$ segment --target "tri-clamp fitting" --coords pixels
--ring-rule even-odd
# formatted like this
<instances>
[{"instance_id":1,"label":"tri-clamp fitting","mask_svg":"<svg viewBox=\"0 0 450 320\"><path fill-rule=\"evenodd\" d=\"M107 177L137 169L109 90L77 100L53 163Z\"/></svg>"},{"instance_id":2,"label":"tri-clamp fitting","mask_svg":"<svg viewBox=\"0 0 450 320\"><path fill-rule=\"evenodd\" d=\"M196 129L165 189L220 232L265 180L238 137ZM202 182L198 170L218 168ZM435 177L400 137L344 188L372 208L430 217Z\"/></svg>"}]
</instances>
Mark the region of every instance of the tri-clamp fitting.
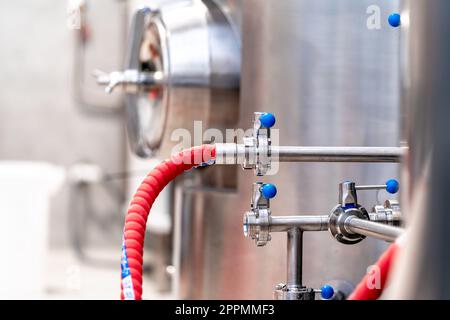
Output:
<instances>
[{"instance_id":1,"label":"tri-clamp fitting","mask_svg":"<svg viewBox=\"0 0 450 320\"><path fill-rule=\"evenodd\" d=\"M244 235L256 241L257 246L264 246L270 241L272 232L288 232L291 228L296 228L301 231L324 231L328 230L328 223L329 219L328 215L316 216L311 215L299 216L271 216L270 201L276 194L276 187L272 184L265 184L258 182L253 184L253 188L251 206L251 210L244 215L243 223Z\"/></svg>"},{"instance_id":2,"label":"tri-clamp fitting","mask_svg":"<svg viewBox=\"0 0 450 320\"><path fill-rule=\"evenodd\" d=\"M243 144L227 143L220 143L216 144L216 164L241 164L244 169L253 169L257 176L262 176L267 174L271 167L272 158L271 147L271 128L276 122L274 115L270 113L256 112L254 114L252 134L243 138Z\"/></svg>"},{"instance_id":3,"label":"tri-clamp fitting","mask_svg":"<svg viewBox=\"0 0 450 320\"><path fill-rule=\"evenodd\" d=\"M244 229L244 235L251 238L256 241L257 246L264 246L267 242L271 240L270 229L271 218L270 205L270 199L276 195L276 187L270 184L264 184L259 182L253 184L251 207L251 211L244 215L243 227Z\"/></svg>"}]
</instances>

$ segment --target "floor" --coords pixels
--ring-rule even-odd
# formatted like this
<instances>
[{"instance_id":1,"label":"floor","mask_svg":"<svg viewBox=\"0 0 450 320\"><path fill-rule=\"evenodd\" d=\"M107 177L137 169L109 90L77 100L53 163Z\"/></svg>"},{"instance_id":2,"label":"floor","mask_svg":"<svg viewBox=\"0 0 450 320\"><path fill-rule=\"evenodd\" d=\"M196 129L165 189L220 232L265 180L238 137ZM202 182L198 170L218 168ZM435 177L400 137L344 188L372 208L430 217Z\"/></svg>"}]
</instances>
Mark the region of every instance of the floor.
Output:
<instances>
[{"instance_id":1,"label":"floor","mask_svg":"<svg viewBox=\"0 0 450 320\"><path fill-rule=\"evenodd\" d=\"M104 299L108 300L118 299L120 292L120 257L120 253L116 250L105 250L89 252L91 257L95 257L96 261L89 263L80 263L73 251L66 249L50 250L48 257L45 275L45 292L42 297L44 299L82 299L91 300ZM172 295L158 293L153 283L144 277L144 299L170 299Z\"/></svg>"}]
</instances>

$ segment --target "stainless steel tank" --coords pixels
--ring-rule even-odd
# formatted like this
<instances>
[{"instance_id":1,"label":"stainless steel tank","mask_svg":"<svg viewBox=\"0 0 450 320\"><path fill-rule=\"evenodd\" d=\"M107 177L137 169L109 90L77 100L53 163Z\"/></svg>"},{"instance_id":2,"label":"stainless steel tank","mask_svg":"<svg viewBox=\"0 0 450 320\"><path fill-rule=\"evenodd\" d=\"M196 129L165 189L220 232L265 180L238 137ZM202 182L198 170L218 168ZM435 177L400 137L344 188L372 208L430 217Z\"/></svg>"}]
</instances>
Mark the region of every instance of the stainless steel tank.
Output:
<instances>
[{"instance_id":1,"label":"stainless steel tank","mask_svg":"<svg viewBox=\"0 0 450 320\"><path fill-rule=\"evenodd\" d=\"M399 142L399 31L389 27L385 18L398 7L398 1L356 0L179 0L163 1L160 7L140 9L135 17L134 29L126 66L129 72L100 75L99 82L111 85L114 81L135 91L127 96L127 110L131 143L137 154L147 157L158 151L165 157L176 143L171 135L175 129L184 128L194 134L193 120L203 120L203 129L251 128L254 111L266 111L276 114L281 144L311 146L397 146ZM256 179L252 173L233 166L208 168L191 171L176 181L174 200L175 215L174 260L174 286L177 297L196 299L270 299L276 284L286 279L286 240L284 234L275 234L267 246L258 248L242 234L242 216L250 207L252 183L257 180L276 183L279 194L271 203L273 215L306 214L327 215L338 202L338 184L344 180L352 180L359 184L379 184L398 175L398 164L282 163L277 175ZM335 241L329 233L305 233L303 259L303 283L315 289L332 280L359 281L385 247L385 243L369 239L352 246L346 246ZM360 202L367 207L384 202L384 193L366 192L359 195ZM375 16L380 19L379 28L369 28L367 22ZM193 144L200 144L203 138L198 136ZM151 89L146 88L146 80L152 83Z\"/></svg>"},{"instance_id":2,"label":"stainless steel tank","mask_svg":"<svg viewBox=\"0 0 450 320\"><path fill-rule=\"evenodd\" d=\"M194 134L194 121L201 121L204 128L213 128L222 129L236 126L239 93L240 59L239 19L231 13L237 11L238 2L231 0L226 1L176 0L157 0L148 2L134 11L126 56L124 70L108 73L96 71L97 82L105 86L108 93L119 87L125 91L126 113L128 134L132 151L143 158L155 156L169 157L181 138L173 131L183 128ZM203 142L200 135L196 141L181 141L185 147Z\"/></svg>"},{"instance_id":3,"label":"stainless steel tank","mask_svg":"<svg viewBox=\"0 0 450 320\"><path fill-rule=\"evenodd\" d=\"M450 44L448 40L450 32L450 21L447 16L450 11L450 1L436 0L426 2L409 0L404 2L402 13L402 28L404 32L403 40L405 44L402 78L403 87L402 104L406 116L402 128L403 136L410 144L410 151L404 164L402 179L406 184L402 194L405 214L409 227L408 233L404 241L404 246L395 265L391 287L385 298L398 299L450 299L450 257L448 248L450 243L448 232L450 221L448 210L450 171L448 166L450 159L450 135L449 128L450 110L449 106L450 98Z\"/></svg>"},{"instance_id":4,"label":"stainless steel tank","mask_svg":"<svg viewBox=\"0 0 450 320\"><path fill-rule=\"evenodd\" d=\"M240 43L240 1L230 0L155 0L146 2L140 6L133 6L134 10L124 70L109 73L97 72L97 83L107 86L105 91L110 92L118 87L125 90L126 113L128 134L132 151L143 158L155 157L164 158L179 149L201 144L203 139L211 140L203 136L202 130L213 128L220 130L237 127L238 119L241 50ZM179 179L178 183L184 191L196 188L213 190L220 195L220 190L236 190L236 180L237 168L217 168L211 173L198 170ZM191 239L184 241L180 252L180 242L175 247L175 261L180 261L180 256L187 257L190 264L194 264L194 257L190 253ZM185 227L177 228L176 233L188 238L195 238L195 234L201 234L202 230L198 229L191 233ZM194 210L187 209L188 213L178 216L194 224ZM183 278L186 272L175 262L178 271L183 270ZM184 201L180 206L188 208L188 204ZM185 133L189 134L191 139L186 139ZM174 188L168 187L171 193ZM190 298L194 295L183 295ZM177 200L176 207L181 204ZM197 270L204 269L202 265ZM197 242L193 247L198 248ZM201 197L200 192L196 197Z\"/></svg>"},{"instance_id":5,"label":"stainless steel tank","mask_svg":"<svg viewBox=\"0 0 450 320\"><path fill-rule=\"evenodd\" d=\"M286 145L323 146L399 146L399 32L387 25L387 16L398 8L398 1L310 0L244 0L242 4L242 66L241 73L240 128L250 129L253 111L272 111L277 117L277 126L280 130L280 143ZM284 234L274 234L269 245L258 249L252 241L244 238L242 230L242 215L250 206L252 184L256 179L252 173L230 168L226 173L210 168L179 183L176 194L177 235L175 244L176 290L179 298L238 299L271 299L275 285L286 279L286 240ZM387 179L398 176L398 164L340 164L290 163L281 165L278 175L258 179L277 184L279 194L271 203L272 213L278 215L301 214L328 214L338 201L338 184L346 179L362 184L384 183ZM303 279L305 285L317 288L331 280L346 280L356 283L363 277L368 266L375 261L386 246L384 242L368 239L356 245L348 246L338 243L327 233L306 233L304 238ZM374 5L379 7L381 15L381 29L367 29L368 8ZM383 193L368 192L360 194L360 202L368 207L381 202L387 196Z\"/></svg>"}]
</instances>

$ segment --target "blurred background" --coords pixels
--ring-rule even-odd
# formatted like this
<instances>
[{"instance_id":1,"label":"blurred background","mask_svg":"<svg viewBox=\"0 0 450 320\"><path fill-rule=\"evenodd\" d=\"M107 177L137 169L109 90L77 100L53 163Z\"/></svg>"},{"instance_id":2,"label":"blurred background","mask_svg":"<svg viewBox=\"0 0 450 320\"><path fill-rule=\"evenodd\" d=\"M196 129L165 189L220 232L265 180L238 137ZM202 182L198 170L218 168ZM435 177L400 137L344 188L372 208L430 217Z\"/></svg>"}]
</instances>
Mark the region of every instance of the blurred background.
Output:
<instances>
[{"instance_id":1,"label":"blurred background","mask_svg":"<svg viewBox=\"0 0 450 320\"><path fill-rule=\"evenodd\" d=\"M131 1L109 0L89 1L81 12L76 11L84 1L23 0L0 3L0 39L3 44L0 50L0 107L0 219L2 243L11 243L3 254L11 263L3 263L1 270L10 274L11 281L4 284L0 290L0 298L94 298L117 299L120 286L120 247L124 208L126 204L128 191L152 166L151 161L139 162L128 150L123 114L123 96L119 93L107 95L98 87L92 74L93 69L115 70L122 68L129 21L129 8L134 6ZM163 214L158 229L165 231L168 227ZM168 290L164 287L154 289L155 293ZM133 168L127 166L134 161Z\"/></svg>"}]
</instances>

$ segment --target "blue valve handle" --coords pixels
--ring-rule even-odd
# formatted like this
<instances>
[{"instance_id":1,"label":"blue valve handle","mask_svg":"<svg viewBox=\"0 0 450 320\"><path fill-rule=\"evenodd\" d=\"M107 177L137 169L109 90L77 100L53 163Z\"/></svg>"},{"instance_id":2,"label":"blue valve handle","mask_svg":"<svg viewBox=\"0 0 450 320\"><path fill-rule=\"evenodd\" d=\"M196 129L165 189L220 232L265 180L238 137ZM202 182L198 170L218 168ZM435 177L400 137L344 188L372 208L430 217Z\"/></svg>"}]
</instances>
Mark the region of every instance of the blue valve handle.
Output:
<instances>
[{"instance_id":1,"label":"blue valve handle","mask_svg":"<svg viewBox=\"0 0 450 320\"><path fill-rule=\"evenodd\" d=\"M332 286L328 285L323 285L321 289L321 297L326 300L327 300L331 299L334 295L334 288Z\"/></svg>"},{"instance_id":2,"label":"blue valve handle","mask_svg":"<svg viewBox=\"0 0 450 320\"><path fill-rule=\"evenodd\" d=\"M394 179L390 179L383 185L359 185L355 186L356 191L357 190L377 190L384 189L389 193L394 194L398 192L399 188L399 183L398 181Z\"/></svg>"},{"instance_id":3,"label":"blue valve handle","mask_svg":"<svg viewBox=\"0 0 450 320\"><path fill-rule=\"evenodd\" d=\"M399 27L401 24L401 18L400 14L396 13L391 13L393 14L389 15L388 20L389 24L393 27Z\"/></svg>"},{"instance_id":4,"label":"blue valve handle","mask_svg":"<svg viewBox=\"0 0 450 320\"><path fill-rule=\"evenodd\" d=\"M264 184L261 188L260 190L264 198L269 199L271 199L275 197L277 193L277 189L275 185L271 184Z\"/></svg>"},{"instance_id":5,"label":"blue valve handle","mask_svg":"<svg viewBox=\"0 0 450 320\"><path fill-rule=\"evenodd\" d=\"M399 183L398 181L394 179L391 179L386 182L386 191L389 193L394 194L398 192L399 188Z\"/></svg>"},{"instance_id":6,"label":"blue valve handle","mask_svg":"<svg viewBox=\"0 0 450 320\"><path fill-rule=\"evenodd\" d=\"M262 126L266 128L270 128L273 127L276 122L276 119L274 115L270 113L263 113L259 118L260 121Z\"/></svg>"}]
</instances>

